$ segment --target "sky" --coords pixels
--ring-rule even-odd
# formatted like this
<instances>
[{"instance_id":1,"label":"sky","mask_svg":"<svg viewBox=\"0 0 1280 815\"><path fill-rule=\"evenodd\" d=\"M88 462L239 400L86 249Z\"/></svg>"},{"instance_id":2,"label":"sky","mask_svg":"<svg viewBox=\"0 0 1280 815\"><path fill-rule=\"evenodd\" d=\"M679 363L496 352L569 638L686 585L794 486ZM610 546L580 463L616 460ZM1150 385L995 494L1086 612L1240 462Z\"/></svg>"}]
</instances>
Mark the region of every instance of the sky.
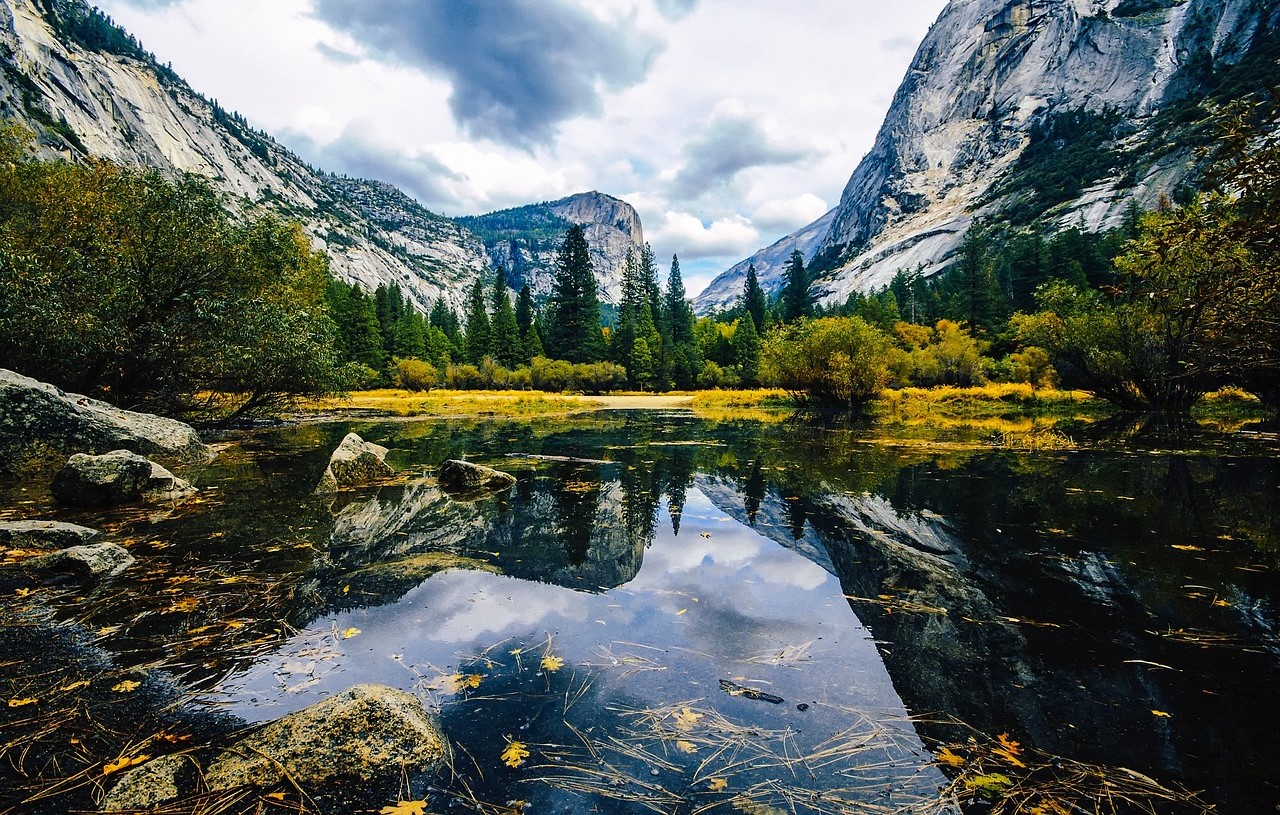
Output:
<instances>
[{"instance_id":1,"label":"sky","mask_svg":"<svg viewBox=\"0 0 1280 815\"><path fill-rule=\"evenodd\" d=\"M717 273L818 217L838 203L844 184L872 142L912 56L946 0L305 0L93 0L199 91L242 115L320 169L392 182L436 212L452 216L483 213L595 189L625 199L639 211L647 238L660 260L678 253L688 292L697 294Z\"/></svg>"}]
</instances>

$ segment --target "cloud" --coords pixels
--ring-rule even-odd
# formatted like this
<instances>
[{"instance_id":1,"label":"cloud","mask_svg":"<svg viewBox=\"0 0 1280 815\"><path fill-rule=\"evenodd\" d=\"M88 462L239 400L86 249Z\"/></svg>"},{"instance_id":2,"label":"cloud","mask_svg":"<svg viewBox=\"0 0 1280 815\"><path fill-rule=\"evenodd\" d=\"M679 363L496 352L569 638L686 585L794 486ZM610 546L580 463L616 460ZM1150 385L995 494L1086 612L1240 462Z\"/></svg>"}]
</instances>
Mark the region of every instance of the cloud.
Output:
<instances>
[{"instance_id":1,"label":"cloud","mask_svg":"<svg viewBox=\"0 0 1280 815\"><path fill-rule=\"evenodd\" d=\"M176 6L186 2L186 0L123 0L126 4L141 9L150 11L159 10Z\"/></svg>"},{"instance_id":2,"label":"cloud","mask_svg":"<svg viewBox=\"0 0 1280 815\"><path fill-rule=\"evenodd\" d=\"M751 215L751 221L756 227L769 232L778 231L789 232L811 223L827 212L828 208L824 201L811 193L806 193L795 198L768 201L756 208Z\"/></svg>"},{"instance_id":3,"label":"cloud","mask_svg":"<svg viewBox=\"0 0 1280 815\"><path fill-rule=\"evenodd\" d=\"M429 73L443 73L453 83L448 105L456 121L473 135L524 147L551 142L561 121L600 111L603 91L624 89L643 81L662 44L625 21L607 22L564 0L335 0L317 0L316 16L385 58L413 65Z\"/></svg>"},{"instance_id":4,"label":"cloud","mask_svg":"<svg viewBox=\"0 0 1280 815\"><path fill-rule=\"evenodd\" d=\"M693 200L711 191L728 187L740 172L753 167L790 164L808 159L815 154L808 146L790 146L777 143L762 129L754 116L739 110L729 111L721 110L714 114L701 136L686 145L684 151L686 161L669 183L669 194L676 200Z\"/></svg>"},{"instance_id":5,"label":"cloud","mask_svg":"<svg viewBox=\"0 0 1280 815\"><path fill-rule=\"evenodd\" d=\"M348 124L335 139L322 143L307 133L295 130L282 134L287 142L311 163L348 176L378 180L393 184L429 207L437 208L444 202L452 201L456 196L446 183L466 179L427 151L406 152L378 137L374 126L368 121L357 120Z\"/></svg>"},{"instance_id":6,"label":"cloud","mask_svg":"<svg viewBox=\"0 0 1280 815\"><path fill-rule=\"evenodd\" d=\"M655 4L660 13L664 17L671 20L676 20L681 19L691 13L696 7L700 0L655 0Z\"/></svg>"},{"instance_id":7,"label":"cloud","mask_svg":"<svg viewBox=\"0 0 1280 815\"><path fill-rule=\"evenodd\" d=\"M664 214L663 222L652 232L652 243L676 247L682 259L694 259L706 257L742 256L754 250L760 239L759 233L746 218L737 215L725 217L705 224L693 214L669 211Z\"/></svg>"},{"instance_id":8,"label":"cloud","mask_svg":"<svg viewBox=\"0 0 1280 815\"><path fill-rule=\"evenodd\" d=\"M879 44L882 50L891 52L914 51L919 45L919 38L902 35L889 38L882 40Z\"/></svg>"}]
</instances>

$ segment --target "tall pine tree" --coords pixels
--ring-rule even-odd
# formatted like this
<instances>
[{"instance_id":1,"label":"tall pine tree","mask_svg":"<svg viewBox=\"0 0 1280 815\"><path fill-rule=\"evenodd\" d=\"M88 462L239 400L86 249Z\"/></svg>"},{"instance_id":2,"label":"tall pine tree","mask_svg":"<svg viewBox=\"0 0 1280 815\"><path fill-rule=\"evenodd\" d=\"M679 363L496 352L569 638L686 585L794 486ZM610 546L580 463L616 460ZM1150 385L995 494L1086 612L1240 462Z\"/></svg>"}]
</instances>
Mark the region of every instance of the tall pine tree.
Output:
<instances>
[{"instance_id":1,"label":"tall pine tree","mask_svg":"<svg viewBox=\"0 0 1280 815\"><path fill-rule=\"evenodd\" d=\"M694 334L694 315L692 307L686 297L678 257L673 255L665 296L664 309L670 328L671 355L670 360L672 374L676 387L680 389L692 389L695 385L702 366L702 360Z\"/></svg>"},{"instance_id":2,"label":"tall pine tree","mask_svg":"<svg viewBox=\"0 0 1280 815\"><path fill-rule=\"evenodd\" d=\"M530 288L527 283L521 287L516 305L515 315L521 346L522 361L527 364L533 357L530 333L534 325L535 315L532 296Z\"/></svg>"},{"instance_id":3,"label":"tall pine tree","mask_svg":"<svg viewBox=\"0 0 1280 815\"><path fill-rule=\"evenodd\" d=\"M759 282L757 273L753 263L748 268L744 287L743 302L744 309L750 316L754 324L754 328L757 334L763 331L765 323L765 313L768 306L767 297Z\"/></svg>"},{"instance_id":4,"label":"tall pine tree","mask_svg":"<svg viewBox=\"0 0 1280 815\"><path fill-rule=\"evenodd\" d=\"M812 315L812 307L810 301L808 273L805 268L803 254L796 249L792 254L785 273L786 281L781 294L782 317L784 322L789 323Z\"/></svg>"},{"instance_id":5,"label":"tall pine tree","mask_svg":"<svg viewBox=\"0 0 1280 815\"><path fill-rule=\"evenodd\" d=\"M544 339L554 358L575 362L598 362L604 358L604 343L601 327L601 315L594 272L583 230L580 225L573 225L568 230L557 257L557 267L553 290L549 304L547 332Z\"/></svg>"},{"instance_id":6,"label":"tall pine tree","mask_svg":"<svg viewBox=\"0 0 1280 815\"><path fill-rule=\"evenodd\" d=\"M492 313L490 347L493 358L501 365L511 369L521 364L523 355L516 315L511 302L507 285L505 268L499 265L492 292Z\"/></svg>"},{"instance_id":7,"label":"tall pine tree","mask_svg":"<svg viewBox=\"0 0 1280 815\"><path fill-rule=\"evenodd\" d=\"M474 284L469 298L466 319L465 344L465 361L478 365L490 352L490 323L487 308L484 279L482 274Z\"/></svg>"}]
</instances>

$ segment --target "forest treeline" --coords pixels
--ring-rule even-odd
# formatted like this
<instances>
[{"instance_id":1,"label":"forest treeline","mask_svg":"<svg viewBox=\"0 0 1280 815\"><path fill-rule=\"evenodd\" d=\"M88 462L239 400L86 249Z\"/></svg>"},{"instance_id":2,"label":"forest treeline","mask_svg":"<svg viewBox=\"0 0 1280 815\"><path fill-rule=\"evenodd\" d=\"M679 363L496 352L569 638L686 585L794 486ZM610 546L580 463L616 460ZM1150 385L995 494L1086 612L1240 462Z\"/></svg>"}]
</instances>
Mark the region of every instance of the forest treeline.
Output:
<instances>
[{"instance_id":1,"label":"forest treeline","mask_svg":"<svg viewBox=\"0 0 1280 815\"><path fill-rule=\"evenodd\" d=\"M326 255L313 249L299 226L262 214L231 214L207 180L91 160L79 163L35 160L29 156L30 133L14 124L0 130L0 360L24 374L127 407L178 415L225 417L276 409L290 398L380 386L610 391L779 386L807 404L856 409L888 386L976 385L994 380L1086 389L1124 409L1182 413L1208 391L1231 385L1253 393L1274 408L1280 400L1280 287L1273 225L1280 222L1280 155L1275 118L1243 106L1224 119L1222 138L1203 191L1184 204L1131 215L1123 226L1103 234L974 224L949 272L928 278L904 269L885 289L824 307L814 301L803 255L792 255L781 291L770 298L750 268L738 304L725 312L696 319L674 256L663 283L648 245L627 257L621 295L606 326L583 230L570 225L560 245L552 290L543 304L527 288L511 292L503 268L475 281L460 315L441 298L424 314L394 285L367 292L331 277Z\"/></svg>"}]
</instances>

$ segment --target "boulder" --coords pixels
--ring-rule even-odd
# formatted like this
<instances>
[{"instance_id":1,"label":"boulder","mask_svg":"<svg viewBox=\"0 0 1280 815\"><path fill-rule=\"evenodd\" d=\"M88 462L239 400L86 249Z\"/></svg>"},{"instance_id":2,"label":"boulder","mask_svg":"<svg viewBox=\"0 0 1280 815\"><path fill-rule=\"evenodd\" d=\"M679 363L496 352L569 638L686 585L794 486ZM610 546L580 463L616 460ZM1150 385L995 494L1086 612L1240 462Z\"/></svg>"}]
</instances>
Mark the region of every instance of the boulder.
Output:
<instances>
[{"instance_id":1,"label":"boulder","mask_svg":"<svg viewBox=\"0 0 1280 815\"><path fill-rule=\"evenodd\" d=\"M125 449L173 463L194 464L206 462L212 457L211 449L203 444L195 430L182 422L147 414L119 409L107 403L62 391L52 385L0 368L0 471L17 472L27 460L51 456L62 458L75 452L97 453Z\"/></svg>"},{"instance_id":2,"label":"boulder","mask_svg":"<svg viewBox=\"0 0 1280 815\"><path fill-rule=\"evenodd\" d=\"M317 704L267 724L216 757L205 773L205 782L212 791L248 785L270 787L286 779L305 787L335 778L352 779L368 783L399 777L402 771L421 772L437 770L447 758L449 748L437 721L413 694L382 685L364 684L352 687Z\"/></svg>"},{"instance_id":3,"label":"boulder","mask_svg":"<svg viewBox=\"0 0 1280 815\"><path fill-rule=\"evenodd\" d=\"M488 467L460 460L446 460L439 468L439 481L442 488L452 493L467 494L499 492L510 488L516 484L516 478L510 474Z\"/></svg>"},{"instance_id":4,"label":"boulder","mask_svg":"<svg viewBox=\"0 0 1280 815\"><path fill-rule=\"evenodd\" d=\"M156 502L180 499L196 491L189 483L177 477L161 466L135 453L125 450L116 450L102 455L74 454L55 476L51 486L52 493L58 501L72 506L99 507L143 501Z\"/></svg>"},{"instance_id":5,"label":"boulder","mask_svg":"<svg viewBox=\"0 0 1280 815\"><path fill-rule=\"evenodd\" d=\"M316 489L317 493L335 492L342 487L357 486L391 476L394 472L384 459L388 452L387 448L364 441L360 436L354 433L349 433L330 457L329 463Z\"/></svg>"},{"instance_id":6,"label":"boulder","mask_svg":"<svg viewBox=\"0 0 1280 815\"><path fill-rule=\"evenodd\" d=\"M25 520L21 521L0 522L0 546L18 549L59 549L89 543L101 533L97 530L75 524L43 520Z\"/></svg>"},{"instance_id":7,"label":"boulder","mask_svg":"<svg viewBox=\"0 0 1280 815\"><path fill-rule=\"evenodd\" d=\"M69 574L79 579L102 579L116 575L134 563L135 559L124 548L112 543L97 543L71 547L24 561L20 567L30 572L58 574Z\"/></svg>"},{"instance_id":8,"label":"boulder","mask_svg":"<svg viewBox=\"0 0 1280 815\"><path fill-rule=\"evenodd\" d=\"M195 769L193 763L183 756L163 756L149 761L125 774L108 793L101 803L101 810L105 812L135 811L152 809L163 802L173 800L180 795L183 777Z\"/></svg>"}]
</instances>

